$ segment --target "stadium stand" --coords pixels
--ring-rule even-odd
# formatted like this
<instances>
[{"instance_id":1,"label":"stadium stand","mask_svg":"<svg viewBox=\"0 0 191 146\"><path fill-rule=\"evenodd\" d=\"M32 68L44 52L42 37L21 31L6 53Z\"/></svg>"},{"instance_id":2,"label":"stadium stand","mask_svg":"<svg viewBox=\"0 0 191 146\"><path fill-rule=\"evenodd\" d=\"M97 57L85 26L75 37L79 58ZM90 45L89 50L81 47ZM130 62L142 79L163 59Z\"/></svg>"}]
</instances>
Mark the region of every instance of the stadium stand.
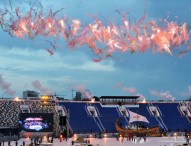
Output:
<instances>
[{"instance_id":1,"label":"stadium stand","mask_svg":"<svg viewBox=\"0 0 191 146\"><path fill-rule=\"evenodd\" d=\"M124 107L128 112L130 111L138 114L142 116L146 117L149 123L137 121L130 124L136 124L140 126L148 127L159 126L164 130L168 132L172 132L181 131L179 132L191 131L191 124L188 117L183 114L178 107L181 105L179 102L168 102L170 103L158 102L138 103L138 106L134 107L132 106L130 107L125 105L119 106L121 105L103 105L99 102L92 103L88 101L71 101L51 102L51 106L47 103L43 103L39 100L24 100L16 101L9 99L0 100L0 127L18 127L19 115L21 111L20 107L23 107L20 105L25 105L29 108L31 113L53 113L54 117L54 135L58 136L63 129L61 128L67 128L59 125L59 120L60 116L55 109L55 105L62 106L66 112L67 122L67 126L70 127L70 132L78 134L99 133L116 133L115 124L117 117L120 121L119 125L125 129L129 128L129 115L125 113L125 114L120 111L120 107ZM160 116L156 116L151 112L149 107L156 107L160 114ZM13 136L14 132L11 132L11 135L1 130L0 135L7 135L8 137ZM93 107L96 113L94 116L88 108L88 107Z\"/></svg>"},{"instance_id":2,"label":"stadium stand","mask_svg":"<svg viewBox=\"0 0 191 146\"><path fill-rule=\"evenodd\" d=\"M104 107L100 105L102 104L98 103L96 105L96 103L94 104L93 105L97 107L97 111L98 110L100 114L99 117L105 129L105 132L109 132L112 133L116 132L115 126L115 122L117 118L120 119L120 125L123 127L125 127L126 123L127 124L123 116L117 111L117 107Z\"/></svg>"},{"instance_id":3,"label":"stadium stand","mask_svg":"<svg viewBox=\"0 0 191 146\"><path fill-rule=\"evenodd\" d=\"M100 131L98 126L94 120L92 116L88 115L88 111L87 113L86 108L87 104L82 102L83 103L73 102L60 102L59 105L64 107L68 112L69 114L69 118L70 126L71 126L74 133L85 133L98 132Z\"/></svg>"},{"instance_id":4,"label":"stadium stand","mask_svg":"<svg viewBox=\"0 0 191 146\"><path fill-rule=\"evenodd\" d=\"M144 104L139 104L139 108L129 108L129 110L139 114L146 117L148 119L149 123L141 122L142 123L138 122L139 123L135 122L133 123L137 123L138 125L138 123L146 127L149 127L158 126L159 124L156 119L154 115L153 117L152 113L151 115L148 108L149 106L150 105L146 103Z\"/></svg>"},{"instance_id":5,"label":"stadium stand","mask_svg":"<svg viewBox=\"0 0 191 146\"><path fill-rule=\"evenodd\" d=\"M180 104L176 103L155 103L152 105L156 105L160 110L162 114L162 118L169 131L186 131L184 130L190 131L191 129L191 125L188 121L186 117L182 116L181 115L179 111L178 110L178 105Z\"/></svg>"}]
</instances>

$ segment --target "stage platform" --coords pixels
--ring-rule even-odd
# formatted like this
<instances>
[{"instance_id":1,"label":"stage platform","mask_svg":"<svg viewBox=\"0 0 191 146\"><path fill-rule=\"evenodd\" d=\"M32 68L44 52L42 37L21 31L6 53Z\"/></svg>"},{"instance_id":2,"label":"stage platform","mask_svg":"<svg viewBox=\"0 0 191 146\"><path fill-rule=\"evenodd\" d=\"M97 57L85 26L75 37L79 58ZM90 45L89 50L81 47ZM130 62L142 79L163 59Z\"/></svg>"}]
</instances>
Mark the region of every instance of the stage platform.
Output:
<instances>
[{"instance_id":1,"label":"stage platform","mask_svg":"<svg viewBox=\"0 0 191 146\"><path fill-rule=\"evenodd\" d=\"M89 143L85 145L90 146L128 146L138 146L136 145L145 146L187 146L183 144L187 143L186 142L185 138L182 136L178 137L150 137L146 138L146 141L144 141L144 139L135 138L135 141L127 141L127 139L126 138L117 140L116 138L104 138L100 139L96 138L86 138L84 139L89 141ZM67 146L72 146L72 140L76 140L71 138L70 138L65 141L59 142L61 141L57 138L56 137L53 141L53 146L62 146L60 145ZM22 142L25 141L25 146L29 144L30 144L30 139L28 138L24 139L20 139L18 142L18 146L20 146L24 143ZM11 144L13 146L15 146L15 141L12 141ZM8 146L8 144L9 143L5 142L4 146ZM187 145L190 146L191 146L191 145ZM50 146L49 144L48 146Z\"/></svg>"}]
</instances>

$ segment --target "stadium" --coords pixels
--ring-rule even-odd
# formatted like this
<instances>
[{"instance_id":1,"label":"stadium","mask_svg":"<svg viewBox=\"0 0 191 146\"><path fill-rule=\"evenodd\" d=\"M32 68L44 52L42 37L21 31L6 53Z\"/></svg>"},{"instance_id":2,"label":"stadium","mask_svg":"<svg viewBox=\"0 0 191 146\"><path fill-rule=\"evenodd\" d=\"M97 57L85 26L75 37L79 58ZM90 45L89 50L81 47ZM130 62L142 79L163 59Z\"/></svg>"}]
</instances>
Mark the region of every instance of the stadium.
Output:
<instances>
[{"instance_id":1,"label":"stadium","mask_svg":"<svg viewBox=\"0 0 191 146\"><path fill-rule=\"evenodd\" d=\"M74 1L68 0L0 0L0 7L0 132L0 146L87 146L133 146L137 145L148 146L177 146L190 145L191 133L191 56L191 21L190 16L191 8L189 0L160 0L156 1L150 0L93 0L78 0Z\"/></svg>"},{"instance_id":2,"label":"stadium","mask_svg":"<svg viewBox=\"0 0 191 146\"><path fill-rule=\"evenodd\" d=\"M6 145L15 145L15 142L19 142L20 145L81 145L91 146L96 145L112 145L112 143L123 145L129 144L130 145L139 144L151 146L153 140L162 139L163 141L157 144L176 145L189 145L191 126L190 100L180 101L170 101L166 100L154 101L147 101L139 100L139 96L107 96L95 97L90 100L79 97L78 93L73 100L68 100L52 95L43 95L39 96L38 92L26 90L28 91L23 92L24 97L20 99L19 98L11 99L1 99L0 102L1 107L0 126L1 144ZM149 131L148 130L155 126L159 126L159 130ZM119 127L125 131L123 132L118 129Z\"/></svg>"}]
</instances>

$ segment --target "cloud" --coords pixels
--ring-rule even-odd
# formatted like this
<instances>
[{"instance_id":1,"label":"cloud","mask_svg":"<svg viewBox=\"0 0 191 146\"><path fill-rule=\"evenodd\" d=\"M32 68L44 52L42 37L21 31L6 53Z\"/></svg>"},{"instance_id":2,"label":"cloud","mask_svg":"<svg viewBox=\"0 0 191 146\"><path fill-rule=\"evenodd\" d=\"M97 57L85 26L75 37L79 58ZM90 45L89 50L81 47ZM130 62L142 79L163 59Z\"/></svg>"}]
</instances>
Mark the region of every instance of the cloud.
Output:
<instances>
[{"instance_id":1,"label":"cloud","mask_svg":"<svg viewBox=\"0 0 191 146\"><path fill-rule=\"evenodd\" d=\"M96 72L100 71L107 72L113 72L117 70L114 65L113 61L110 60L97 63L94 62L89 59L89 57L82 53L77 52L64 55L56 54L54 56L50 57L46 51L47 50L40 49L42 50L34 50L31 48L25 48L19 49L21 48L14 47L11 49L3 47L0 47L0 50L6 50L3 55L0 55L2 61L0 62L0 66L6 68L10 67L11 68L15 70L31 71L44 70L50 70L65 69L76 70L87 71ZM75 58L74 60L74 56L76 56ZM43 65L46 64L48 65Z\"/></svg>"},{"instance_id":2,"label":"cloud","mask_svg":"<svg viewBox=\"0 0 191 146\"><path fill-rule=\"evenodd\" d=\"M182 92L181 95L182 96L187 98L188 96L190 99L191 95L191 85L189 85L187 91L186 92Z\"/></svg>"},{"instance_id":3,"label":"cloud","mask_svg":"<svg viewBox=\"0 0 191 146\"><path fill-rule=\"evenodd\" d=\"M55 55L50 57L46 51L47 50L40 49L36 50L32 48L20 48L16 47L8 48L0 46L0 51L4 52L0 54L1 61L0 62L0 70L5 74L9 76L9 80L11 79L13 85L16 85L17 91L21 92L27 88L28 91L31 87L31 81L38 80L43 83L46 82L48 83L50 88L57 92L61 92L65 94L63 90L64 87L68 87L75 84L84 83L94 87L104 81L106 83L110 82L110 79L113 73L113 76L118 69L119 68L115 68L115 63L111 60L105 60L102 62L96 63L91 60L87 55L82 52L77 52L79 51L62 54L56 53ZM58 82L54 86L46 81ZM17 79L23 78L22 83ZM20 93L19 96L23 96ZM27 84L27 86L23 86Z\"/></svg>"},{"instance_id":4,"label":"cloud","mask_svg":"<svg viewBox=\"0 0 191 146\"><path fill-rule=\"evenodd\" d=\"M142 100L146 99L146 97L140 93L138 93L135 95L140 97L138 98L144 99Z\"/></svg>"},{"instance_id":5,"label":"cloud","mask_svg":"<svg viewBox=\"0 0 191 146\"><path fill-rule=\"evenodd\" d=\"M114 88L119 88L124 92L132 94L135 94L136 92L136 88L132 87L126 87L122 82L118 82L118 83L114 85Z\"/></svg>"},{"instance_id":6,"label":"cloud","mask_svg":"<svg viewBox=\"0 0 191 146\"><path fill-rule=\"evenodd\" d=\"M123 90L121 91L128 93L133 94L137 96L139 96L139 98L143 99L143 100L147 98L142 94L137 92L137 91L135 87L125 87L123 83L122 82L118 82L118 83L114 85L114 88L119 88Z\"/></svg>"},{"instance_id":7,"label":"cloud","mask_svg":"<svg viewBox=\"0 0 191 146\"><path fill-rule=\"evenodd\" d=\"M149 92L152 96L161 97L159 98L164 98L172 100L173 100L177 99L172 95L171 94L169 91L160 91L160 92L156 90L150 90Z\"/></svg>"},{"instance_id":8,"label":"cloud","mask_svg":"<svg viewBox=\"0 0 191 146\"><path fill-rule=\"evenodd\" d=\"M124 87L121 89L125 92L133 94L136 93L136 89L133 87Z\"/></svg>"},{"instance_id":9,"label":"cloud","mask_svg":"<svg viewBox=\"0 0 191 146\"><path fill-rule=\"evenodd\" d=\"M6 93L10 95L13 95L17 92L15 90L11 89L11 84L7 82L3 79L2 75L0 73L0 88L5 91L3 92Z\"/></svg>"},{"instance_id":10,"label":"cloud","mask_svg":"<svg viewBox=\"0 0 191 146\"><path fill-rule=\"evenodd\" d=\"M53 91L50 91L52 90L48 88L43 86L39 80L36 80L31 82L32 86L37 90L40 91L41 94L49 95L53 95Z\"/></svg>"},{"instance_id":11,"label":"cloud","mask_svg":"<svg viewBox=\"0 0 191 146\"><path fill-rule=\"evenodd\" d=\"M115 88L122 88L124 86L122 82L119 82L115 84L114 87Z\"/></svg>"},{"instance_id":12,"label":"cloud","mask_svg":"<svg viewBox=\"0 0 191 146\"><path fill-rule=\"evenodd\" d=\"M114 66L112 61L110 62L105 63L101 62L97 63L90 61L89 61L82 63L81 65L81 62L79 66L79 64L73 64L73 65L66 62L61 65L61 67L62 67L73 70L81 70L95 72L93 71L97 72L99 71L108 72L112 72L116 71L116 68Z\"/></svg>"},{"instance_id":13,"label":"cloud","mask_svg":"<svg viewBox=\"0 0 191 146\"><path fill-rule=\"evenodd\" d=\"M84 84L78 84L80 85L75 85L73 88L74 90L79 91L82 93L82 97L85 98L91 99L93 96L86 87L86 85Z\"/></svg>"}]
</instances>

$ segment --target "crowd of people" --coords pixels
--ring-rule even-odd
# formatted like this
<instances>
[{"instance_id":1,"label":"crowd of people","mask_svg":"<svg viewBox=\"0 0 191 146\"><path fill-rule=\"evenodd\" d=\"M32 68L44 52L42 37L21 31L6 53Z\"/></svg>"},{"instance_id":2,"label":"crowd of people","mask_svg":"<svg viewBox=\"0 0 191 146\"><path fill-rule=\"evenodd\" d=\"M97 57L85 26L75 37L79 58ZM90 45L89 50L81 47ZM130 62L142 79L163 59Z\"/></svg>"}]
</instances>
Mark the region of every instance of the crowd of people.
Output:
<instances>
[{"instance_id":1,"label":"crowd of people","mask_svg":"<svg viewBox=\"0 0 191 146\"><path fill-rule=\"evenodd\" d=\"M19 113L21 113L20 105L28 105L31 114L32 113L54 113L54 131L58 133L59 129L59 117L56 113L54 106L42 106L41 102L36 100L36 101L25 100L19 101L10 100L6 99L8 100L1 100L0 103L1 108L0 109L1 116L0 117L0 126L5 126L3 125L10 126L17 126L18 124L19 117Z\"/></svg>"},{"instance_id":2,"label":"crowd of people","mask_svg":"<svg viewBox=\"0 0 191 146\"><path fill-rule=\"evenodd\" d=\"M139 143L146 142L146 135L139 135L135 136L131 134L130 134L126 137L127 139L127 141L131 141L135 143ZM118 140L116 141L120 141L123 142L124 141L124 137L121 136L120 138L120 135L117 135L116 139Z\"/></svg>"},{"instance_id":3,"label":"crowd of people","mask_svg":"<svg viewBox=\"0 0 191 146\"><path fill-rule=\"evenodd\" d=\"M9 146L18 146L18 141L6 141L8 142L2 141L4 142L0 142L0 146L5 146L7 142L7 144ZM23 141L22 145L19 146L25 146L25 141Z\"/></svg>"}]
</instances>

